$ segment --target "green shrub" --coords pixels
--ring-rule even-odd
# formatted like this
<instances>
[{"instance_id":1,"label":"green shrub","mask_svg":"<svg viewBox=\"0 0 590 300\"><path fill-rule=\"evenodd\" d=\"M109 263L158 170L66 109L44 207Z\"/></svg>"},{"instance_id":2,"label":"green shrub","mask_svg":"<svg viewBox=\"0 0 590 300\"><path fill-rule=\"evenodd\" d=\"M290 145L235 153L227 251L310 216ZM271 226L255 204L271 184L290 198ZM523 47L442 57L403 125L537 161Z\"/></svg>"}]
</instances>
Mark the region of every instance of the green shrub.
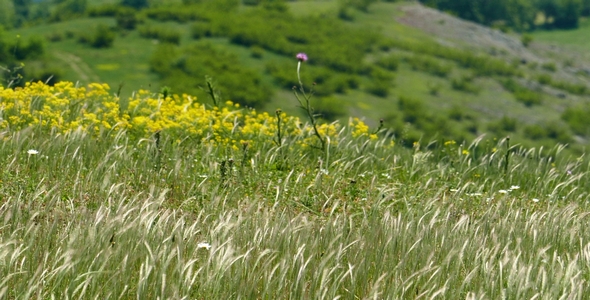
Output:
<instances>
[{"instance_id":1,"label":"green shrub","mask_svg":"<svg viewBox=\"0 0 590 300\"><path fill-rule=\"evenodd\" d=\"M448 115L450 119L457 121L462 121L468 119L472 119L472 117L466 112L465 108L460 106L455 105L454 104L449 111Z\"/></svg>"},{"instance_id":2,"label":"green shrub","mask_svg":"<svg viewBox=\"0 0 590 300\"><path fill-rule=\"evenodd\" d=\"M568 129L560 122L553 121L543 125L535 124L526 126L523 131L524 135L528 138L536 141L545 139L549 139L564 144L570 143L573 139Z\"/></svg>"},{"instance_id":3,"label":"green shrub","mask_svg":"<svg viewBox=\"0 0 590 300\"><path fill-rule=\"evenodd\" d=\"M521 44L522 42L523 46L528 47L533 40L533 39L532 35L528 34L523 34L521 37Z\"/></svg>"},{"instance_id":4,"label":"green shrub","mask_svg":"<svg viewBox=\"0 0 590 300\"><path fill-rule=\"evenodd\" d=\"M162 85L168 86L178 93L196 94L201 99L209 99L201 87L204 86L205 76L212 76L218 83L218 89L223 99L229 99L246 106L253 107L260 107L270 99L271 89L262 79L259 73L240 64L237 56L219 50L211 44L198 44L179 49L169 44L163 44L155 51L150 61L151 69L160 75L162 79Z\"/></svg>"},{"instance_id":5,"label":"green shrub","mask_svg":"<svg viewBox=\"0 0 590 300\"><path fill-rule=\"evenodd\" d=\"M135 29L136 25L137 25L138 21L135 10L134 10L130 8L120 8L116 13L115 17L117 25L117 27L122 29L131 30Z\"/></svg>"},{"instance_id":6,"label":"green shrub","mask_svg":"<svg viewBox=\"0 0 590 300\"><path fill-rule=\"evenodd\" d=\"M469 76L463 76L459 78L454 78L451 80L451 84L452 88L456 90L465 92L475 94L479 93L480 89L480 88L473 84L473 77Z\"/></svg>"},{"instance_id":7,"label":"green shrub","mask_svg":"<svg viewBox=\"0 0 590 300\"><path fill-rule=\"evenodd\" d=\"M115 17L119 11L119 10L124 9L124 8L119 5L115 4L101 4L103 5L93 6L87 9L87 14L91 17Z\"/></svg>"},{"instance_id":8,"label":"green shrub","mask_svg":"<svg viewBox=\"0 0 590 300\"><path fill-rule=\"evenodd\" d=\"M524 104L525 106L530 107L534 105L538 105L542 103L542 95L539 93L527 89L525 90L520 90L514 93L516 100Z\"/></svg>"},{"instance_id":9,"label":"green shrub","mask_svg":"<svg viewBox=\"0 0 590 300\"><path fill-rule=\"evenodd\" d=\"M347 106L343 105L342 101L334 97L320 97L311 102L314 109L314 111L320 115L320 117L328 121L333 121L347 114Z\"/></svg>"},{"instance_id":10,"label":"green shrub","mask_svg":"<svg viewBox=\"0 0 590 300\"><path fill-rule=\"evenodd\" d=\"M526 106L529 107L534 105L538 105L542 103L542 94L531 90L521 85L511 78L507 78L509 79L502 80L501 83L506 90L511 92L515 96L516 100L522 103Z\"/></svg>"},{"instance_id":11,"label":"green shrub","mask_svg":"<svg viewBox=\"0 0 590 300\"><path fill-rule=\"evenodd\" d=\"M517 76L522 74L518 68L500 59L493 58L486 55L476 54L468 50L463 50L451 47L444 46L440 44L432 42L415 41L404 39L391 39L386 42L381 42L392 48L396 48L412 52L450 60L454 61L461 66L470 69L477 75L484 75L489 76L493 75L508 76Z\"/></svg>"},{"instance_id":12,"label":"green shrub","mask_svg":"<svg viewBox=\"0 0 590 300\"><path fill-rule=\"evenodd\" d=\"M523 132L525 136L526 137L533 140L539 140L543 139L547 137L547 133L546 128L537 124L532 124L534 125L528 125L524 127Z\"/></svg>"},{"instance_id":13,"label":"green shrub","mask_svg":"<svg viewBox=\"0 0 590 300\"><path fill-rule=\"evenodd\" d=\"M199 39L205 37L211 37L213 34L211 24L206 22L196 22L192 24L191 29L191 34L192 38L197 39Z\"/></svg>"},{"instance_id":14,"label":"green shrub","mask_svg":"<svg viewBox=\"0 0 590 300\"><path fill-rule=\"evenodd\" d=\"M111 47L114 41L115 37L115 35L108 26L104 25L99 25L96 30L91 41L90 45L95 48L106 48Z\"/></svg>"},{"instance_id":15,"label":"green shrub","mask_svg":"<svg viewBox=\"0 0 590 300\"><path fill-rule=\"evenodd\" d=\"M62 33L58 32L55 32L48 34L46 37L47 40L51 42L57 42L62 41L64 37Z\"/></svg>"},{"instance_id":16,"label":"green shrub","mask_svg":"<svg viewBox=\"0 0 590 300\"><path fill-rule=\"evenodd\" d=\"M562 113L561 118L571 129L574 133L586 137L590 136L590 126L588 126L588 120L590 120L590 104L582 104L575 106L569 107Z\"/></svg>"},{"instance_id":17,"label":"green shrub","mask_svg":"<svg viewBox=\"0 0 590 300\"><path fill-rule=\"evenodd\" d=\"M541 66L542 69L550 72L554 72L558 69L557 68L554 62L545 62L547 63L543 63Z\"/></svg>"},{"instance_id":18,"label":"green shrub","mask_svg":"<svg viewBox=\"0 0 590 300\"><path fill-rule=\"evenodd\" d=\"M106 48L111 47L115 38L115 34L107 25L99 24L93 32L87 33L83 33L78 36L78 42L89 45L95 48Z\"/></svg>"},{"instance_id":19,"label":"green shrub","mask_svg":"<svg viewBox=\"0 0 590 300\"><path fill-rule=\"evenodd\" d=\"M40 58L45 52L45 46L44 39L39 36L33 36L28 39L26 43L22 43L18 40L16 46L13 46L13 52L12 50L14 56L17 60L34 59Z\"/></svg>"},{"instance_id":20,"label":"green shrub","mask_svg":"<svg viewBox=\"0 0 590 300\"><path fill-rule=\"evenodd\" d=\"M348 6L340 6L338 10L338 18L345 21L349 21L351 22L355 20L357 12L352 8Z\"/></svg>"},{"instance_id":21,"label":"green shrub","mask_svg":"<svg viewBox=\"0 0 590 300\"><path fill-rule=\"evenodd\" d=\"M388 97L390 88L393 86L393 81L394 77L391 73L381 68L375 67L371 70L370 77L370 83L367 85L366 90L368 92L379 97Z\"/></svg>"},{"instance_id":22,"label":"green shrub","mask_svg":"<svg viewBox=\"0 0 590 300\"><path fill-rule=\"evenodd\" d=\"M157 26L146 25L139 28L138 31L141 37L148 38L156 39L162 42L167 43L176 44L176 45L180 44L181 35L180 31L165 27Z\"/></svg>"},{"instance_id":23,"label":"green shrub","mask_svg":"<svg viewBox=\"0 0 590 300\"><path fill-rule=\"evenodd\" d=\"M387 70L391 71L395 71L397 70L399 66L400 60L397 55L389 55L379 59L375 62L377 66L379 66Z\"/></svg>"},{"instance_id":24,"label":"green shrub","mask_svg":"<svg viewBox=\"0 0 590 300\"><path fill-rule=\"evenodd\" d=\"M552 77L548 74L541 74L537 76L537 81L541 84L545 85L549 85L553 83L553 81Z\"/></svg>"},{"instance_id":25,"label":"green shrub","mask_svg":"<svg viewBox=\"0 0 590 300\"><path fill-rule=\"evenodd\" d=\"M452 70L452 66L438 62L437 60L426 56L420 55L412 55L414 56L409 56L404 59L409 63L413 70L421 71L422 72L426 72L433 75L441 77L447 77Z\"/></svg>"},{"instance_id":26,"label":"green shrub","mask_svg":"<svg viewBox=\"0 0 590 300\"><path fill-rule=\"evenodd\" d=\"M573 94L580 95L584 95L588 93L588 87L584 84L580 84L572 83L564 81L554 81L550 84L554 87L568 92Z\"/></svg>"},{"instance_id":27,"label":"green shrub","mask_svg":"<svg viewBox=\"0 0 590 300\"><path fill-rule=\"evenodd\" d=\"M251 55L251 57L259 59L263 57L264 55L264 49L260 47L256 46L252 46L250 49Z\"/></svg>"},{"instance_id":28,"label":"green shrub","mask_svg":"<svg viewBox=\"0 0 590 300\"><path fill-rule=\"evenodd\" d=\"M512 132L516 132L518 127L517 124L518 124L516 119L505 116L503 116L500 120L493 122L489 123L487 127L488 130L493 133L500 135L504 135L507 133Z\"/></svg>"}]
</instances>

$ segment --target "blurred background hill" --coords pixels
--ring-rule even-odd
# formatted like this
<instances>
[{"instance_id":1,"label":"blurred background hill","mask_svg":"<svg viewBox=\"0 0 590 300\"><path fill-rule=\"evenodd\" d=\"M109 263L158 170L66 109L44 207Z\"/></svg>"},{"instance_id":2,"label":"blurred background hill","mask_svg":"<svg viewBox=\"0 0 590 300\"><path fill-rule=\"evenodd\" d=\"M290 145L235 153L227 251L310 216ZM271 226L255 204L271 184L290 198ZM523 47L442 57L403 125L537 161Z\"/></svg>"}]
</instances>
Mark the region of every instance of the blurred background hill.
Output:
<instances>
[{"instance_id":1,"label":"blurred background hill","mask_svg":"<svg viewBox=\"0 0 590 300\"><path fill-rule=\"evenodd\" d=\"M94 81L110 84L112 92L125 98L141 88L156 92L166 85L175 93L197 95L199 102L211 103L206 87L207 76L224 99L230 99L248 107L274 112L278 108L292 114L299 114L291 89L297 82L295 53L306 52L311 59L302 67L302 79L306 87L315 89L314 106L326 121L360 117L375 127L383 118L384 126L392 130L400 144L410 146L416 141L443 140L468 141L483 134L498 138L508 136L526 146L552 146L557 143L567 144L572 153L583 153L590 137L590 44L590 0L501 0L497 1L453 0L398 1L352 0L283 1L275 0L111 0L97 1L75 0L0 0L0 62L3 86L23 86L27 81L40 80L53 83L63 79L84 85Z\"/></svg>"}]
</instances>

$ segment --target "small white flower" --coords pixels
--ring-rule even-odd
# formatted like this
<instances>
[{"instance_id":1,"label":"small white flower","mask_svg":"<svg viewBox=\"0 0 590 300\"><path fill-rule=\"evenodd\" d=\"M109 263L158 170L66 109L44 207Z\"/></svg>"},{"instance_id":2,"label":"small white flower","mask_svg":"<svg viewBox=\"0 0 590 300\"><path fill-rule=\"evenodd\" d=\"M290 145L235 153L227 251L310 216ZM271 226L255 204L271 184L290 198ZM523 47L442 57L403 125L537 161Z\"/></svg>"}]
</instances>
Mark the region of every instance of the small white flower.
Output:
<instances>
[{"instance_id":1,"label":"small white flower","mask_svg":"<svg viewBox=\"0 0 590 300\"><path fill-rule=\"evenodd\" d=\"M520 189L520 186L514 185L513 184L510 188L510 190L515 190Z\"/></svg>"},{"instance_id":2,"label":"small white flower","mask_svg":"<svg viewBox=\"0 0 590 300\"><path fill-rule=\"evenodd\" d=\"M453 188L448 191L452 192L457 192L460 190L456 189Z\"/></svg>"},{"instance_id":3,"label":"small white flower","mask_svg":"<svg viewBox=\"0 0 590 300\"><path fill-rule=\"evenodd\" d=\"M30 155L35 155L39 154L39 151L38 151L34 149L31 149L26 152Z\"/></svg>"},{"instance_id":4,"label":"small white flower","mask_svg":"<svg viewBox=\"0 0 590 300\"><path fill-rule=\"evenodd\" d=\"M207 250L208 250L212 247L209 243L205 242L201 242L197 244L197 249L199 249L203 248Z\"/></svg>"},{"instance_id":5,"label":"small white flower","mask_svg":"<svg viewBox=\"0 0 590 300\"><path fill-rule=\"evenodd\" d=\"M508 190L499 190L498 193L502 194L506 194L510 191Z\"/></svg>"},{"instance_id":6,"label":"small white flower","mask_svg":"<svg viewBox=\"0 0 590 300\"><path fill-rule=\"evenodd\" d=\"M538 198L533 198L532 201L536 203L540 201Z\"/></svg>"},{"instance_id":7,"label":"small white flower","mask_svg":"<svg viewBox=\"0 0 590 300\"><path fill-rule=\"evenodd\" d=\"M482 193L470 193L466 195L474 197L481 196L482 196Z\"/></svg>"}]
</instances>

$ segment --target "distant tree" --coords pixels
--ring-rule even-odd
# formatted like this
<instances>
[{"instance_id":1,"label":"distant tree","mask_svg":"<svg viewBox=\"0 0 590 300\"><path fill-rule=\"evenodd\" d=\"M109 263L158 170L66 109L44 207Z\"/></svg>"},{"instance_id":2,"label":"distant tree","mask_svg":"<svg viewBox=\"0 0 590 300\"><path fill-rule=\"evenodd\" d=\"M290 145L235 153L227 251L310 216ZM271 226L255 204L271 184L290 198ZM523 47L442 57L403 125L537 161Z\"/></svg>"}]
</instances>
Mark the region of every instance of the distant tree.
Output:
<instances>
[{"instance_id":1,"label":"distant tree","mask_svg":"<svg viewBox=\"0 0 590 300\"><path fill-rule=\"evenodd\" d=\"M285 0L263 0L260 2L263 8L270 10L274 10L283 12L287 11L289 7L288 6Z\"/></svg>"},{"instance_id":2,"label":"distant tree","mask_svg":"<svg viewBox=\"0 0 590 300\"><path fill-rule=\"evenodd\" d=\"M14 15L15 7L14 9L14 4L12 0L0 0L0 26L2 26L7 29L9 29L13 27L15 22Z\"/></svg>"},{"instance_id":3,"label":"distant tree","mask_svg":"<svg viewBox=\"0 0 590 300\"><path fill-rule=\"evenodd\" d=\"M86 11L87 5L87 0L65 0L60 6L61 10L76 14L82 14Z\"/></svg>"},{"instance_id":4,"label":"distant tree","mask_svg":"<svg viewBox=\"0 0 590 300\"><path fill-rule=\"evenodd\" d=\"M532 27L536 16L536 9L532 0L497 0L493 1L479 0L420 0L425 4L439 9L445 11L449 11L464 19L473 21L487 25L497 25L508 26L520 30L525 30Z\"/></svg>"},{"instance_id":5,"label":"distant tree","mask_svg":"<svg viewBox=\"0 0 590 300\"><path fill-rule=\"evenodd\" d=\"M136 9L140 9L145 8L149 6L149 1L147 0L121 0L121 5L131 7Z\"/></svg>"},{"instance_id":6,"label":"distant tree","mask_svg":"<svg viewBox=\"0 0 590 300\"><path fill-rule=\"evenodd\" d=\"M560 4L557 16L555 17L555 21L554 23L555 27L567 29L576 28L579 26L579 20L580 14L582 7L582 0L560 0L559 3Z\"/></svg>"},{"instance_id":7,"label":"distant tree","mask_svg":"<svg viewBox=\"0 0 590 300\"><path fill-rule=\"evenodd\" d=\"M36 20L45 20L51 17L51 12L50 7L51 9L51 3L48 1L42 1L36 5L34 9L31 13L31 19Z\"/></svg>"},{"instance_id":8,"label":"distant tree","mask_svg":"<svg viewBox=\"0 0 590 300\"><path fill-rule=\"evenodd\" d=\"M29 17L31 0L13 0L13 3L16 22L15 25L18 27L22 25Z\"/></svg>"},{"instance_id":9,"label":"distant tree","mask_svg":"<svg viewBox=\"0 0 590 300\"><path fill-rule=\"evenodd\" d=\"M546 21L545 26L564 29L568 29L577 28L579 25L579 19L583 6L582 0L538 0L538 9L544 14Z\"/></svg>"},{"instance_id":10,"label":"distant tree","mask_svg":"<svg viewBox=\"0 0 590 300\"><path fill-rule=\"evenodd\" d=\"M364 11L366 12L371 4L378 2L378 0L340 0L340 5L346 7L352 7L359 10Z\"/></svg>"},{"instance_id":11,"label":"distant tree","mask_svg":"<svg viewBox=\"0 0 590 300\"><path fill-rule=\"evenodd\" d=\"M131 30L135 28L137 24L138 20L137 21L136 13L133 9L129 8L122 8L117 11L115 18L117 23L117 27L124 29Z\"/></svg>"},{"instance_id":12,"label":"distant tree","mask_svg":"<svg viewBox=\"0 0 590 300\"><path fill-rule=\"evenodd\" d=\"M582 6L581 15L586 17L590 16L590 0L582 0Z\"/></svg>"}]
</instances>

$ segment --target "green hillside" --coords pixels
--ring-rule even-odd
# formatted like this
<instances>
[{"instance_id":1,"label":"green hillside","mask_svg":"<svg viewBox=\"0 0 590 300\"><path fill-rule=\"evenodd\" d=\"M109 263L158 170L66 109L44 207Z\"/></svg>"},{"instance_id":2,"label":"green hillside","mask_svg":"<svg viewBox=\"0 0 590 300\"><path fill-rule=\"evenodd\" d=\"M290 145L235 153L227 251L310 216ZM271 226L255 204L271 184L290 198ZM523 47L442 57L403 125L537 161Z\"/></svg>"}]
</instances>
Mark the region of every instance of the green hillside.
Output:
<instances>
[{"instance_id":1,"label":"green hillside","mask_svg":"<svg viewBox=\"0 0 590 300\"><path fill-rule=\"evenodd\" d=\"M569 31L531 31L523 35L491 29L412 2L360 0L308 1L256 0L51 0L0 0L0 23L12 26L0 34L0 219L0 299L586 299L590 293L590 164L585 152L590 137L589 60L583 41L587 36L588 20L579 18L579 28ZM529 1L428 0L431 5L484 4L523 5ZM581 4L590 0L546 0L542 3ZM496 24L494 18L479 21ZM122 7L119 2L139 8Z\"/></svg>"},{"instance_id":2,"label":"green hillside","mask_svg":"<svg viewBox=\"0 0 590 300\"><path fill-rule=\"evenodd\" d=\"M436 139L468 141L482 134L498 138L509 136L527 146L552 146L556 143L570 144L570 149L579 152L586 145L589 132L580 123L590 112L585 104L590 97L589 78L583 69L584 61L574 48L555 50L543 43L550 42L575 44L588 28L584 19L579 29L566 32L541 32L532 34L533 42L526 48L517 34L494 33L516 41L519 54L506 51L503 44L482 47L477 41L469 41L448 33L441 35L431 29L438 26L459 32L476 25L452 20L441 14L428 18L412 18L413 14L435 13L415 3L376 2L363 11L331 1L296 1L269 5L225 7L208 3L183 6L179 3L147 8L139 11L125 10L109 2L95 3L87 9L86 15L51 23L27 26L6 32L5 39L25 41L38 36L45 40L43 57L25 61L25 68L40 69L38 76L55 75L57 79L75 81L83 85L93 82L105 82L125 98L141 88L157 92L163 86L170 86L173 92L195 94L202 103L210 101L205 88L205 75L212 76L222 97L271 112L279 108L291 114L299 114L289 87L294 86L295 52L307 52L310 57L309 64L304 65L302 76L305 84L317 83L314 107L329 120L363 117L369 125L377 125L381 118L403 144L412 145L414 141ZM92 46L93 35L102 30L113 39L112 44L97 48ZM123 28L125 19L133 19L133 27Z\"/></svg>"}]
</instances>

